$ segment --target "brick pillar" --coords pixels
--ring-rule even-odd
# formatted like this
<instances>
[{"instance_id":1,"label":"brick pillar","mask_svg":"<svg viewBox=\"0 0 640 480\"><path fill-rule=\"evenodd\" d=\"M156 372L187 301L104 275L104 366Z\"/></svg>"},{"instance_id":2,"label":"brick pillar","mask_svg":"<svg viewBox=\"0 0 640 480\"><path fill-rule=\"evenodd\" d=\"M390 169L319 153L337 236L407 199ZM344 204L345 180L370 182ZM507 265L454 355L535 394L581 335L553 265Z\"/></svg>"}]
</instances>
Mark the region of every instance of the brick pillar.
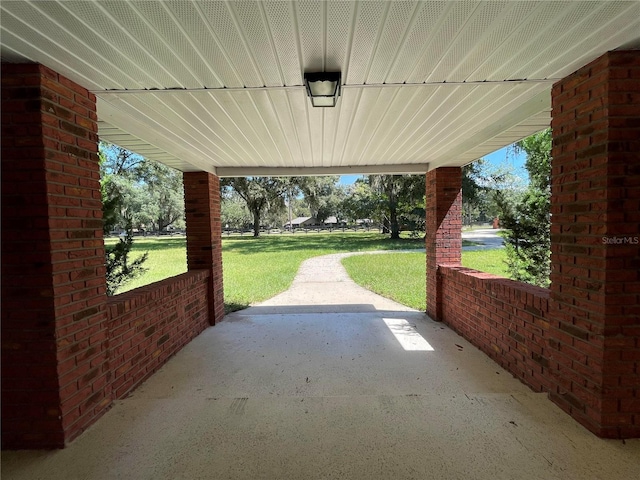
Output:
<instances>
[{"instance_id":1,"label":"brick pillar","mask_svg":"<svg viewBox=\"0 0 640 480\"><path fill-rule=\"evenodd\" d=\"M549 397L594 433L604 437L640 437L640 101L640 51L609 52L553 86L552 222L551 231L552 260L549 344L553 387Z\"/></svg>"},{"instance_id":2,"label":"brick pillar","mask_svg":"<svg viewBox=\"0 0 640 480\"><path fill-rule=\"evenodd\" d=\"M97 140L95 97L85 89L47 68L36 64L2 64L2 417L2 448L58 448L75 437L104 412L111 402L108 381L105 271Z\"/></svg>"},{"instance_id":3,"label":"brick pillar","mask_svg":"<svg viewBox=\"0 0 640 480\"><path fill-rule=\"evenodd\" d=\"M206 269L210 271L209 290L209 323L213 325L221 321L224 316L224 297L223 293L221 229L220 204L220 185L218 176L205 172L188 172L183 175L185 198L186 227L187 235L187 262L189 270Z\"/></svg>"},{"instance_id":4,"label":"brick pillar","mask_svg":"<svg viewBox=\"0 0 640 480\"><path fill-rule=\"evenodd\" d=\"M461 189L462 171L460 167L443 167L429 171L426 176L426 247L427 269L427 314L434 320L442 321L442 303L443 299L442 282L437 270L438 264L461 265L462 193Z\"/></svg>"}]
</instances>

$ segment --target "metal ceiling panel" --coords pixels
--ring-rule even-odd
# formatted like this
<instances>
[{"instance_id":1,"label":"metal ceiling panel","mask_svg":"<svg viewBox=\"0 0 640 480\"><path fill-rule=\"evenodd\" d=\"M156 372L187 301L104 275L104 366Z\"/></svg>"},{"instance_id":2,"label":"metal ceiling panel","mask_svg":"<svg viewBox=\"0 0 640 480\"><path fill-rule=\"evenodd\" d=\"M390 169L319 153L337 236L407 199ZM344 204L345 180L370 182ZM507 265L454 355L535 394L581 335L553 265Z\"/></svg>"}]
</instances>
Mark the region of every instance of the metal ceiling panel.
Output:
<instances>
[{"instance_id":1,"label":"metal ceiling panel","mask_svg":"<svg viewBox=\"0 0 640 480\"><path fill-rule=\"evenodd\" d=\"M640 2L632 0L565 0L337 1L277 1L152 0L22 1L3 0L0 4L1 54L3 61L42 63L93 91L98 96L99 136L182 170L304 172L354 171L412 171L444 165L461 165L549 125L551 84L607 51L621 47L640 48ZM344 91L335 108L311 108L302 83L304 71L341 71Z\"/></svg>"}]
</instances>

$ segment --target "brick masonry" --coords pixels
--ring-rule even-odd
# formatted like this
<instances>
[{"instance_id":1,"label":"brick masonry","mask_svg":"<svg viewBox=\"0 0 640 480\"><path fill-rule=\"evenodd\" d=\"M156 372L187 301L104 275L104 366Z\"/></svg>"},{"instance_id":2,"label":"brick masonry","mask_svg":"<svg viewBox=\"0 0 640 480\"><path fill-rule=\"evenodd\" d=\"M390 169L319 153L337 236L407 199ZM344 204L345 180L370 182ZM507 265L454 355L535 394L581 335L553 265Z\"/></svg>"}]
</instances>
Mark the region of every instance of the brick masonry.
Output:
<instances>
[{"instance_id":1,"label":"brick masonry","mask_svg":"<svg viewBox=\"0 0 640 480\"><path fill-rule=\"evenodd\" d=\"M553 377L552 400L593 432L604 437L640 437L640 244L640 51L615 51L606 54L554 85L552 96L553 159L552 168L552 258L550 318L550 367Z\"/></svg>"},{"instance_id":2,"label":"brick masonry","mask_svg":"<svg viewBox=\"0 0 640 480\"><path fill-rule=\"evenodd\" d=\"M173 355L223 313L218 177L196 174L196 195L190 197L190 272L107 299L102 231L102 207L99 183L95 97L85 89L41 65L2 65L2 448L62 448L81 433L107 410L113 400L127 395Z\"/></svg>"},{"instance_id":3,"label":"brick masonry","mask_svg":"<svg viewBox=\"0 0 640 480\"><path fill-rule=\"evenodd\" d=\"M111 402L107 356L107 336L104 252L102 237L102 206L100 196L95 95L44 66L2 64L2 446L15 445L26 447L58 447L78 434L104 412Z\"/></svg>"},{"instance_id":4,"label":"brick masonry","mask_svg":"<svg viewBox=\"0 0 640 480\"><path fill-rule=\"evenodd\" d=\"M550 387L549 368L548 325L549 290L462 267L440 266L439 271L442 278L443 300L443 321L466 339L483 351L497 363L535 391L548 392Z\"/></svg>"},{"instance_id":5,"label":"brick masonry","mask_svg":"<svg viewBox=\"0 0 640 480\"><path fill-rule=\"evenodd\" d=\"M437 270L438 266L443 264L460 265L462 241L461 237L462 219L461 215L462 207L462 173L460 167L444 167L429 171L426 176L426 250L427 272L427 313L433 320L442 320L442 279Z\"/></svg>"},{"instance_id":6,"label":"brick masonry","mask_svg":"<svg viewBox=\"0 0 640 480\"><path fill-rule=\"evenodd\" d=\"M202 269L207 269L210 273L209 317L211 325L222 321L224 314L224 307L222 257L222 237L220 207L220 185L218 176L205 172L186 172L183 176L185 199L185 205L187 240L187 264L189 270Z\"/></svg>"},{"instance_id":7,"label":"brick masonry","mask_svg":"<svg viewBox=\"0 0 640 480\"><path fill-rule=\"evenodd\" d=\"M173 355L205 329L209 324L209 314L207 296L209 281L209 272L204 269L180 275L109 298L108 303L108 318L110 359L109 364L112 374L111 387L114 399L123 398L162 366Z\"/></svg>"}]
</instances>

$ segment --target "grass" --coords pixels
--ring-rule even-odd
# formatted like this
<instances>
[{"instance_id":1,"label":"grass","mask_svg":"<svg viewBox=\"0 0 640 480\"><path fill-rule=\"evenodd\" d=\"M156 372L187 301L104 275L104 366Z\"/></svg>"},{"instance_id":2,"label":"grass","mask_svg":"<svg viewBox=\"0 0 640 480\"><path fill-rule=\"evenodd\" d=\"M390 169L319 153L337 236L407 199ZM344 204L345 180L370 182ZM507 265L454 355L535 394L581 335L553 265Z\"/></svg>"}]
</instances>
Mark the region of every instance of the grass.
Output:
<instances>
[{"instance_id":1,"label":"grass","mask_svg":"<svg viewBox=\"0 0 640 480\"><path fill-rule=\"evenodd\" d=\"M131 255L132 259L136 258L148 251L148 258L143 265L147 270L143 275L130 281L123 286L117 293L121 293L173 276L187 272L186 257L186 239L183 237L175 237L171 238L163 237L136 237L134 240ZM109 245L115 243L117 239L110 238L105 240L105 244Z\"/></svg>"},{"instance_id":2,"label":"grass","mask_svg":"<svg viewBox=\"0 0 640 480\"><path fill-rule=\"evenodd\" d=\"M343 258L342 263L349 275L356 283L365 288L402 304L422 311L426 310L426 262L424 253L392 253L377 255L360 255Z\"/></svg>"},{"instance_id":3,"label":"grass","mask_svg":"<svg viewBox=\"0 0 640 480\"><path fill-rule=\"evenodd\" d=\"M227 312L245 308L251 304L265 300L287 289L291 283L302 261L315 256L341 252L360 252L378 250L407 250L424 248L424 239L405 236L398 240L390 240L387 236L371 232L345 233L334 232L290 235L265 235L258 238L248 237L237 237L223 238L223 265L225 308ZM147 252L149 256L144 265L148 272L123 286L118 293L126 291L186 272L186 239L182 237L138 237L133 241L132 258ZM408 270L411 256L420 256L424 259L424 252L398 255L403 267L396 270L402 274L398 285L405 281L407 293L401 295L399 302L409 305L420 297L424 297L424 285L419 290L420 280L425 284L424 261L415 263L422 265L422 270ZM467 252L482 254L477 259L486 261L488 252ZM107 239L106 244L115 243L117 239ZM417 287L408 279L416 277ZM465 240L464 245L474 244Z\"/></svg>"},{"instance_id":4,"label":"grass","mask_svg":"<svg viewBox=\"0 0 640 480\"><path fill-rule=\"evenodd\" d=\"M350 276L354 281L365 288L402 304L421 311L426 310L426 253L390 253L392 254L376 255L375 260L366 255L351 256L343 259L342 263ZM462 264L466 267L501 276L506 276L505 259L505 251L503 249L462 252Z\"/></svg>"},{"instance_id":5,"label":"grass","mask_svg":"<svg viewBox=\"0 0 640 480\"><path fill-rule=\"evenodd\" d=\"M223 272L225 307L227 311L234 311L271 297L287 289L291 283L300 265L305 259L324 254L355 251L413 249L424 248L424 242L422 238L413 239L406 236L398 240L390 240L387 236L372 232L344 233L331 233L284 235L266 235L256 238L250 236L223 238ZM149 237L143 238L138 237L134 241L132 252L133 259L147 251L149 256L144 266L148 269L146 273L123 286L117 293L120 293L182 273L186 272L186 238ZM116 242L116 239L106 239L107 244Z\"/></svg>"}]
</instances>

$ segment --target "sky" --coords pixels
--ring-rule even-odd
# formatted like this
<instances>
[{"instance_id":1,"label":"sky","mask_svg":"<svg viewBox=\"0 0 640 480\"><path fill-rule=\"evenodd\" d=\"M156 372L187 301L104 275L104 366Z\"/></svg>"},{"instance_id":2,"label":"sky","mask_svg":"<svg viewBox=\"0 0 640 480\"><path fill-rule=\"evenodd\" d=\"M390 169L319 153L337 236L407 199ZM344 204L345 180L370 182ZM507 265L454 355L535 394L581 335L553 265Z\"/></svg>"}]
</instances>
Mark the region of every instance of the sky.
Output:
<instances>
[{"instance_id":1,"label":"sky","mask_svg":"<svg viewBox=\"0 0 640 480\"><path fill-rule=\"evenodd\" d=\"M524 167L526 156L521 153L517 155L508 146L483 157L491 167L496 168L501 166L512 167L515 174L527 180L527 173ZM339 184L344 185L351 185L362 175L342 175L340 177Z\"/></svg>"}]
</instances>

